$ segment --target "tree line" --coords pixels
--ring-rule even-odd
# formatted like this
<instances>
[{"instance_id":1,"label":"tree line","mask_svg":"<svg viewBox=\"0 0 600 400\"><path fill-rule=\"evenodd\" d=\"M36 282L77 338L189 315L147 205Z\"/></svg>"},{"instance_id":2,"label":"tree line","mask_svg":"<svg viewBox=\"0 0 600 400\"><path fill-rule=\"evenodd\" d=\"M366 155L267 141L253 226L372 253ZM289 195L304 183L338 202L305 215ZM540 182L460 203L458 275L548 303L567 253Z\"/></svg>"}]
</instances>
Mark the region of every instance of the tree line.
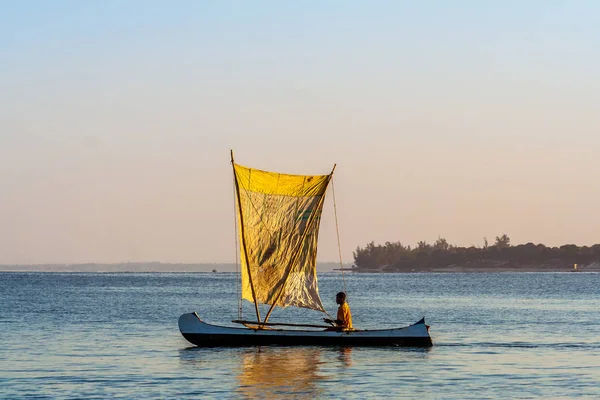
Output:
<instances>
[{"instance_id":1,"label":"tree line","mask_svg":"<svg viewBox=\"0 0 600 400\"><path fill-rule=\"evenodd\" d=\"M410 268L432 268L483 260L501 260L516 263L525 263L529 264L542 263L554 260L561 260L567 263L573 263L585 264L600 261L600 244L579 247L573 244L568 244L558 247L548 247L542 244L529 243L515 246L511 245L509 236L505 233L500 236L496 236L493 244L489 244L486 237L482 247L477 246L463 247L452 245L445 238L439 237L432 245L422 240L414 247L404 245L400 242L387 242L382 245L371 242L364 247L359 247L353 252L355 268L364 270L375 269L400 270Z\"/></svg>"}]
</instances>

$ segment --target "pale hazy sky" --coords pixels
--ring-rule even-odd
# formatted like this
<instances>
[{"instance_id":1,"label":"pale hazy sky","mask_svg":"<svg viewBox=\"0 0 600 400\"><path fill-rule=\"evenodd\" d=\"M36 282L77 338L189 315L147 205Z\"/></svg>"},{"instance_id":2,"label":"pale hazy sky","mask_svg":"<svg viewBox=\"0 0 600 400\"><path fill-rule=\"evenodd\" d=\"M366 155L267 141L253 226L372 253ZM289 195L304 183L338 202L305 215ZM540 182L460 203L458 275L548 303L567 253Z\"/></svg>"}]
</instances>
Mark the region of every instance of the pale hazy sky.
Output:
<instances>
[{"instance_id":1,"label":"pale hazy sky","mask_svg":"<svg viewBox=\"0 0 600 400\"><path fill-rule=\"evenodd\" d=\"M328 174L334 162L338 164L334 180L344 262L352 262L352 250L371 241L433 242L439 235L460 246L479 245L506 232L515 244L531 242L554 246L569 243L588 245L600 242L600 1L268 1L0 1L0 263L160 261L169 262L235 262L233 191L229 149L234 149L239 164L290 173ZM338 260L331 195L326 204L320 239L319 261Z\"/></svg>"}]
</instances>

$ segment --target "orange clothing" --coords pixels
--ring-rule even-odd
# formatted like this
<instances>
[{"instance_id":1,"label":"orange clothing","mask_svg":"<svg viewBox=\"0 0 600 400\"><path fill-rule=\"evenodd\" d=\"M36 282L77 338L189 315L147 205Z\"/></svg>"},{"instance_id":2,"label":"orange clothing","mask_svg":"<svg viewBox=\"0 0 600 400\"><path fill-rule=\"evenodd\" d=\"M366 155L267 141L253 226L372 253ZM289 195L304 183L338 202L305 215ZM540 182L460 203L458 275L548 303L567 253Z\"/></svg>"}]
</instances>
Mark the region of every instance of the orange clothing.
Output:
<instances>
[{"instance_id":1,"label":"orange clothing","mask_svg":"<svg viewBox=\"0 0 600 400\"><path fill-rule=\"evenodd\" d=\"M352 329L353 327L352 322L352 318L350 309L347 303L345 302L339 306L337 314L337 319L341 321L342 321L342 326L345 328Z\"/></svg>"}]
</instances>

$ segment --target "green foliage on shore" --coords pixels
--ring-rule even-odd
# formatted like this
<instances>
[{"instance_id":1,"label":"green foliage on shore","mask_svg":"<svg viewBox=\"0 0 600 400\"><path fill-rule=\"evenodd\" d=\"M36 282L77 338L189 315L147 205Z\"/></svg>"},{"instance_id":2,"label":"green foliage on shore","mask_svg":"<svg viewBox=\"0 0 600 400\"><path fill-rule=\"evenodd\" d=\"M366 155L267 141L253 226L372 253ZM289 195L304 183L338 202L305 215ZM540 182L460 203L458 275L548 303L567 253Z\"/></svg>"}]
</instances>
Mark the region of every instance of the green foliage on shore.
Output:
<instances>
[{"instance_id":1,"label":"green foliage on shore","mask_svg":"<svg viewBox=\"0 0 600 400\"><path fill-rule=\"evenodd\" d=\"M486 237L482 247L477 246L461 247L452 245L444 238L438 238L432 245L422 240L414 247L404 245L400 242L387 242L381 245L370 242L364 247L359 247L353 252L355 269L364 271L375 270L393 271L414 270L425 270L456 265L467 265L471 264L486 265L498 265L502 264L521 265L533 265L559 261L565 265L596 263L600 261L600 244L579 247L573 244L568 244L558 247L548 247L542 244L529 243L515 246L511 245L509 236L504 234L495 238L494 244L489 245Z\"/></svg>"}]
</instances>

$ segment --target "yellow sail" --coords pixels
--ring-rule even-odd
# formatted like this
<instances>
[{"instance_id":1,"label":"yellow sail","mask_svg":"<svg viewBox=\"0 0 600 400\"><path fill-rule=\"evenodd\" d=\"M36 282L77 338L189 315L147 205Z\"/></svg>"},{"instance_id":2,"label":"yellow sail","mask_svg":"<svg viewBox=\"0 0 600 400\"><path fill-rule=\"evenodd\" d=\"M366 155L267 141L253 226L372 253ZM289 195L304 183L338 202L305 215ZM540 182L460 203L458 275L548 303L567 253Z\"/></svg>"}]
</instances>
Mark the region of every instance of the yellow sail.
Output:
<instances>
[{"instance_id":1,"label":"yellow sail","mask_svg":"<svg viewBox=\"0 0 600 400\"><path fill-rule=\"evenodd\" d=\"M282 174L249 168L233 163L238 199L238 207L237 212L241 251L242 297L250 301L269 305L302 307L324 311L318 290L316 263L318 233L324 197L331 175L310 176Z\"/></svg>"}]
</instances>

